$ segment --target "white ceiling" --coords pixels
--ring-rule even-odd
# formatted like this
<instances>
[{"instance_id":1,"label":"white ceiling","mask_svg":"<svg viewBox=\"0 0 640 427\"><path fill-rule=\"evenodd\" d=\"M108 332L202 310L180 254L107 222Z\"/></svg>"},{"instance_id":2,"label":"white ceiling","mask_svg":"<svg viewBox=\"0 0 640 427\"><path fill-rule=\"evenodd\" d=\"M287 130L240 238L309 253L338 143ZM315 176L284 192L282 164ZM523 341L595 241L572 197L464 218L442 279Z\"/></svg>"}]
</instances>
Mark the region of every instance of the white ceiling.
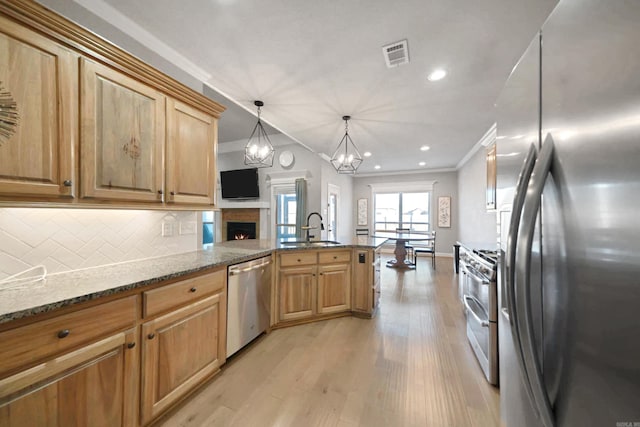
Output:
<instances>
[{"instance_id":1,"label":"white ceiling","mask_svg":"<svg viewBox=\"0 0 640 427\"><path fill-rule=\"evenodd\" d=\"M373 165L381 165L379 172L422 170L418 163L425 160L427 169L454 168L495 121L493 105L508 75L557 0L335 0L313 1L291 0L203 0L197 1L153 0L75 0L80 4L198 78L243 108L230 105L220 121L221 141L247 138L256 120L246 112L255 112L254 99L264 100L262 118L287 135L317 152L331 155L344 133L343 115L352 115L348 131L361 152L369 151L374 154L361 165L359 173L375 172ZM391 69L386 68L381 46L408 38L410 63ZM444 67L449 74L443 81L429 82L426 78L431 69ZM424 153L418 149L427 144L432 148Z\"/></svg>"}]
</instances>

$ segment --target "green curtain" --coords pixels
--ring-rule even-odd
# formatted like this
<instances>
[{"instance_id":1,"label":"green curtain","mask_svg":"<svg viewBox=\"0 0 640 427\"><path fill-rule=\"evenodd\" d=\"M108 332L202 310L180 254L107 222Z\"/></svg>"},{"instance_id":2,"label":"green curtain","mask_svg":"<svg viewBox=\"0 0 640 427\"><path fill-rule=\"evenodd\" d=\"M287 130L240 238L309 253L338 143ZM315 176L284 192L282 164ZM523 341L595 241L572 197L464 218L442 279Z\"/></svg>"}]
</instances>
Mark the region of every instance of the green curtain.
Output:
<instances>
[{"instance_id":1,"label":"green curtain","mask_svg":"<svg viewBox=\"0 0 640 427\"><path fill-rule=\"evenodd\" d=\"M300 178L295 180L296 204L296 237L298 240L302 240L306 237L303 229L302 231L302 226L305 225L306 220L307 192L307 184L305 178Z\"/></svg>"}]
</instances>

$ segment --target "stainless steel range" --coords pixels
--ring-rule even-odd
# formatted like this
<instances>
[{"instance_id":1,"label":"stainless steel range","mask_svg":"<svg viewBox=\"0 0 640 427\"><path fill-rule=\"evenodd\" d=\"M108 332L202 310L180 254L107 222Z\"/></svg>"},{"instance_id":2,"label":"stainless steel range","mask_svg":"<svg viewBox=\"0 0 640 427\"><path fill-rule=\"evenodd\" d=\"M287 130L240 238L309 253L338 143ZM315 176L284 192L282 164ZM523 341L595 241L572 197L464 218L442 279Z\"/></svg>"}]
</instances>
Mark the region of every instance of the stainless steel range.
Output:
<instances>
[{"instance_id":1,"label":"stainless steel range","mask_svg":"<svg viewBox=\"0 0 640 427\"><path fill-rule=\"evenodd\" d=\"M461 296L467 320L467 336L482 369L489 382L494 385L498 385L498 328L497 324L498 316L497 285L497 251L487 250L478 250L468 251L464 250L460 256L460 269L461 279L460 284Z\"/></svg>"}]
</instances>

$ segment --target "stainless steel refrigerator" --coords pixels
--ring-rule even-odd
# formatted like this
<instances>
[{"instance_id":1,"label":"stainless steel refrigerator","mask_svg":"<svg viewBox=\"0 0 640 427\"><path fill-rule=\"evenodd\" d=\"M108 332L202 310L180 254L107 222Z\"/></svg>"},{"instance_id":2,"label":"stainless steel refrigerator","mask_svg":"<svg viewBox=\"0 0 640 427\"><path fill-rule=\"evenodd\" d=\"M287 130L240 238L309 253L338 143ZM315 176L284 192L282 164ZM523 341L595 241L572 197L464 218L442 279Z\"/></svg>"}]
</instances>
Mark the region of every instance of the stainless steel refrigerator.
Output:
<instances>
[{"instance_id":1,"label":"stainless steel refrigerator","mask_svg":"<svg viewBox=\"0 0 640 427\"><path fill-rule=\"evenodd\" d=\"M501 414L505 426L640 426L640 0L561 0L514 69L497 101L497 196L500 256L499 269L499 334Z\"/></svg>"}]
</instances>

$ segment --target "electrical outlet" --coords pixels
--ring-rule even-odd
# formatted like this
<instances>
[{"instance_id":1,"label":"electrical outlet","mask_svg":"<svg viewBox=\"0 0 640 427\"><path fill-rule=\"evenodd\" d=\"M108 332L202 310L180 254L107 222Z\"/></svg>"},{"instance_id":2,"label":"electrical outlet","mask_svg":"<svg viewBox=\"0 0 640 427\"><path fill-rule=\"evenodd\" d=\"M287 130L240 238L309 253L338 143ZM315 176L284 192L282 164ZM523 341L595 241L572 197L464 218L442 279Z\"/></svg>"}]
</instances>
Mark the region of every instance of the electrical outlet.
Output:
<instances>
[{"instance_id":1,"label":"electrical outlet","mask_svg":"<svg viewBox=\"0 0 640 427\"><path fill-rule=\"evenodd\" d=\"M174 225L172 222L164 221L162 224L162 236L165 237L169 237L173 235L173 229Z\"/></svg>"},{"instance_id":2,"label":"electrical outlet","mask_svg":"<svg viewBox=\"0 0 640 427\"><path fill-rule=\"evenodd\" d=\"M182 235L188 235L195 234L196 232L196 228L197 226L195 221L186 221L184 222L180 222L179 225L179 234Z\"/></svg>"}]
</instances>

